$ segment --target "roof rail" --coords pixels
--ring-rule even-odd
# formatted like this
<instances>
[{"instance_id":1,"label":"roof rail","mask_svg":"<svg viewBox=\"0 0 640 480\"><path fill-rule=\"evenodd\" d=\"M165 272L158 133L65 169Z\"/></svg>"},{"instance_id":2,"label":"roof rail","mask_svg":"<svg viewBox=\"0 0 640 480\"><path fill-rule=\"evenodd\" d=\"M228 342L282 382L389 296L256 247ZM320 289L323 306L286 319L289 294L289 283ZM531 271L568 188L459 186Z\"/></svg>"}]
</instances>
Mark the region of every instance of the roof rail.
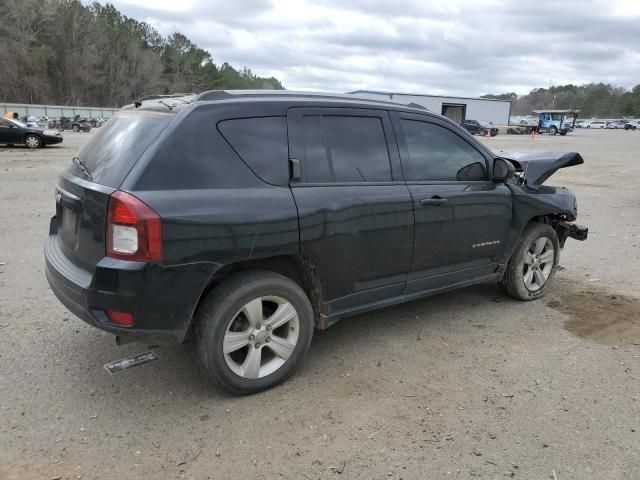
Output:
<instances>
[{"instance_id":1,"label":"roof rail","mask_svg":"<svg viewBox=\"0 0 640 480\"><path fill-rule=\"evenodd\" d=\"M195 93L175 93L171 94L154 94L144 95L135 100L134 103L135 109L141 106L143 101L155 100L175 98L186 97L195 95Z\"/></svg>"}]
</instances>

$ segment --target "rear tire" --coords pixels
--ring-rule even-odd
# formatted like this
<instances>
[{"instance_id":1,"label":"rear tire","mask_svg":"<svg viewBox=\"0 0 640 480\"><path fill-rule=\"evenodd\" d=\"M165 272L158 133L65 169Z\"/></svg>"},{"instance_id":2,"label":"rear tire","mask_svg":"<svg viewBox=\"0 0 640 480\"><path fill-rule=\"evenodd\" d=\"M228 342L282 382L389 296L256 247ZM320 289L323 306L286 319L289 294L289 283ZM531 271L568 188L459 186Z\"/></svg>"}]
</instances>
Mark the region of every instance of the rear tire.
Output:
<instances>
[{"instance_id":1,"label":"rear tire","mask_svg":"<svg viewBox=\"0 0 640 480\"><path fill-rule=\"evenodd\" d=\"M554 229L546 224L533 222L527 225L507 265L501 285L507 294L514 298L525 301L533 300L543 296L554 278L559 258L560 247L558 237Z\"/></svg>"},{"instance_id":2,"label":"rear tire","mask_svg":"<svg viewBox=\"0 0 640 480\"><path fill-rule=\"evenodd\" d=\"M80 129L79 126L75 125L72 128L73 132L77 132L75 133L79 132Z\"/></svg>"},{"instance_id":3,"label":"rear tire","mask_svg":"<svg viewBox=\"0 0 640 480\"><path fill-rule=\"evenodd\" d=\"M478 132L479 135L481 136L485 136L487 132L484 128L481 128Z\"/></svg>"},{"instance_id":4,"label":"rear tire","mask_svg":"<svg viewBox=\"0 0 640 480\"><path fill-rule=\"evenodd\" d=\"M302 288L290 279L271 272L261 271L251 271L238 274L228 279L210 293L199 308L196 317L196 338L199 360L212 379L228 392L234 394L249 394L268 389L280 383L290 376L300 364L311 342L314 325L314 316L311 304Z\"/></svg>"}]
</instances>

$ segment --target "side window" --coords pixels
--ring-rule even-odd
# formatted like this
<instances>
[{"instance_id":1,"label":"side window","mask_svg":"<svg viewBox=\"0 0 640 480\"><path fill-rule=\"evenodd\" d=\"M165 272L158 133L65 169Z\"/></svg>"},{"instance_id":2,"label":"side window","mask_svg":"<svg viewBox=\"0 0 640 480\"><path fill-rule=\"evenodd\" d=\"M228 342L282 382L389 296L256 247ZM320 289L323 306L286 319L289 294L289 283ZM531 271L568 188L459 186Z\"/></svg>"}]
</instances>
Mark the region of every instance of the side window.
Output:
<instances>
[{"instance_id":1,"label":"side window","mask_svg":"<svg viewBox=\"0 0 640 480\"><path fill-rule=\"evenodd\" d=\"M389 155L382 122L379 117L326 115L304 115L302 120L304 149L303 176L305 182L372 182L391 181L391 171Z\"/></svg>"},{"instance_id":2,"label":"side window","mask_svg":"<svg viewBox=\"0 0 640 480\"><path fill-rule=\"evenodd\" d=\"M259 118L247 118L226 120L218 123L218 130L237 153L258 177L269 183L277 185L287 185L289 181L288 162L288 147L286 117L263 117Z\"/></svg>"},{"instance_id":3,"label":"side window","mask_svg":"<svg viewBox=\"0 0 640 480\"><path fill-rule=\"evenodd\" d=\"M0 118L0 127L7 127L7 129L10 125L9 122L4 119Z\"/></svg>"},{"instance_id":4,"label":"side window","mask_svg":"<svg viewBox=\"0 0 640 480\"><path fill-rule=\"evenodd\" d=\"M408 163L405 167L405 175L407 181L470 181L487 179L486 165L484 156L455 133L441 126L426 122L402 119L401 123L408 152Z\"/></svg>"}]
</instances>

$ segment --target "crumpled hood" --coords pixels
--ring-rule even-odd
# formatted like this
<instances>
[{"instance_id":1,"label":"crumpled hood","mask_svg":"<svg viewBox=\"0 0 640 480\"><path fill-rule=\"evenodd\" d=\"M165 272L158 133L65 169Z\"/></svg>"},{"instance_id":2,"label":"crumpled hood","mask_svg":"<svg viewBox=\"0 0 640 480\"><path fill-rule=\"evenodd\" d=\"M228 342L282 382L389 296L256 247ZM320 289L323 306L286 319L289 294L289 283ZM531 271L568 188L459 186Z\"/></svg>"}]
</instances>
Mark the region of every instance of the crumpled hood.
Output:
<instances>
[{"instance_id":1,"label":"crumpled hood","mask_svg":"<svg viewBox=\"0 0 640 480\"><path fill-rule=\"evenodd\" d=\"M532 186L543 184L548 178L561 168L583 164L584 160L578 152L522 152L496 151L497 155L512 162L518 172L523 172L527 185Z\"/></svg>"}]
</instances>

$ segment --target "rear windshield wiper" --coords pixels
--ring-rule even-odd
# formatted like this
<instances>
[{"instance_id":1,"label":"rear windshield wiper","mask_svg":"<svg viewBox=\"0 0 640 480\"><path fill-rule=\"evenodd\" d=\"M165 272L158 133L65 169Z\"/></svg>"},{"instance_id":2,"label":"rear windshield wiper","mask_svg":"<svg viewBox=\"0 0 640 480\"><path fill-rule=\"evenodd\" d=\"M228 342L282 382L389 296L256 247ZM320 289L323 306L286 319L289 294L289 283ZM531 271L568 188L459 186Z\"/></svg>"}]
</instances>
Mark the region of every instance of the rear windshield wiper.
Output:
<instances>
[{"instance_id":1,"label":"rear windshield wiper","mask_svg":"<svg viewBox=\"0 0 640 480\"><path fill-rule=\"evenodd\" d=\"M93 178L91 174L82 161L76 156L77 157L73 157L72 161L83 173L90 181L93 181Z\"/></svg>"},{"instance_id":2,"label":"rear windshield wiper","mask_svg":"<svg viewBox=\"0 0 640 480\"><path fill-rule=\"evenodd\" d=\"M169 108L170 111L174 110L172 109L175 107L165 102L163 101L165 100L159 100L159 103Z\"/></svg>"}]
</instances>

